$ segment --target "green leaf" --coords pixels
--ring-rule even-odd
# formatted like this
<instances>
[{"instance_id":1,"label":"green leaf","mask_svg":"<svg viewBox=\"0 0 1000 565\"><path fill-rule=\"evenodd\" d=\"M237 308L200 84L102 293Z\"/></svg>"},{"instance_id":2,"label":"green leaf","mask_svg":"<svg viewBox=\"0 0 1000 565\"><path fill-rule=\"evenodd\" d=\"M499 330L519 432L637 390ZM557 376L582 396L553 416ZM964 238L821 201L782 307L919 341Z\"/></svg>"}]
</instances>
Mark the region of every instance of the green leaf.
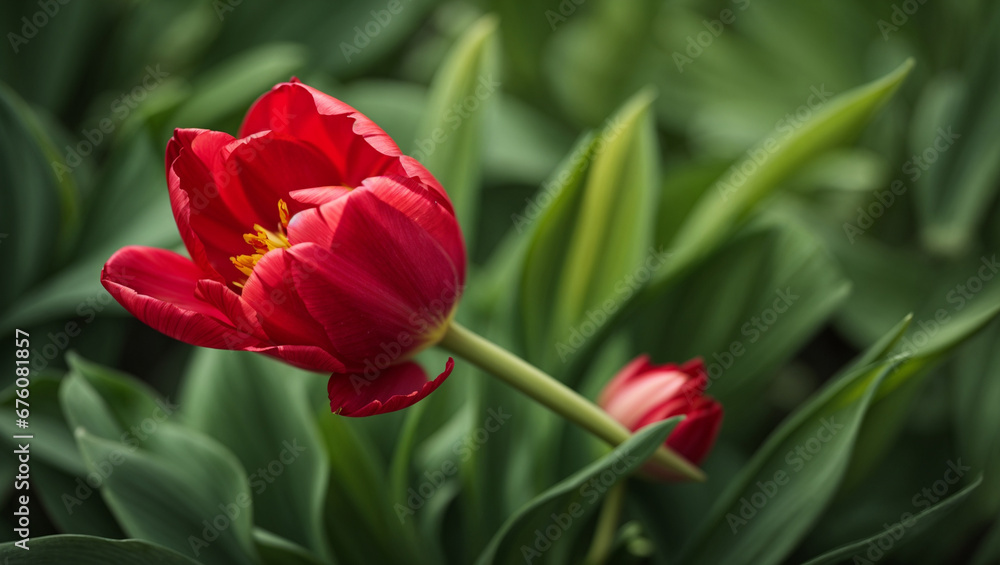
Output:
<instances>
[{"instance_id":1,"label":"green leaf","mask_svg":"<svg viewBox=\"0 0 1000 565\"><path fill-rule=\"evenodd\" d=\"M30 556L22 549L14 547L12 542L0 545L0 556L5 562L18 563L23 559L31 563L72 563L77 565L199 565L198 562L169 549L142 540L113 540L81 535L56 535L29 540Z\"/></svg>"},{"instance_id":2,"label":"green leaf","mask_svg":"<svg viewBox=\"0 0 1000 565\"><path fill-rule=\"evenodd\" d=\"M622 281L637 270L648 266L647 258L662 262L651 250L658 179L658 150L650 107L655 96L648 89L632 97L612 119L595 146L595 154L582 191L580 206L570 233L561 235L569 238L569 247L558 279L552 337L564 337L572 326L583 321L591 309L601 310L606 300L620 301Z\"/></svg>"},{"instance_id":3,"label":"green leaf","mask_svg":"<svg viewBox=\"0 0 1000 565\"><path fill-rule=\"evenodd\" d=\"M682 418L676 417L644 428L611 452L537 496L514 515L509 518L494 536L476 562L481 565L518 562L543 551L565 552L586 521L588 516L596 510L607 491L641 466L666 439L669 434ZM559 529L558 542L547 537L543 540L535 539L553 527ZM554 546L549 549L542 541Z\"/></svg>"},{"instance_id":4,"label":"green leaf","mask_svg":"<svg viewBox=\"0 0 1000 565\"><path fill-rule=\"evenodd\" d=\"M452 201L468 246L473 241L480 186L480 171L486 119L500 84L496 79L494 46L497 23L495 16L485 16L476 22L458 41L434 77L423 124L419 129L412 155L432 172L448 193Z\"/></svg>"},{"instance_id":5,"label":"green leaf","mask_svg":"<svg viewBox=\"0 0 1000 565\"><path fill-rule=\"evenodd\" d=\"M677 235L669 268L657 273L657 285L662 285L674 274L709 253L732 229L746 218L757 204L776 191L783 181L819 155L852 139L895 92L914 64L908 61L885 77L835 97L792 132L778 139L776 135L768 135L747 152L747 157L737 162L700 200Z\"/></svg>"},{"instance_id":6,"label":"green leaf","mask_svg":"<svg viewBox=\"0 0 1000 565\"><path fill-rule=\"evenodd\" d=\"M0 258L6 265L17 266L0 280L1 307L5 309L14 304L13 300L41 279L65 250L63 246L76 226L77 217L76 188L71 174L64 173L58 178L52 164L61 160L28 105L4 84L0 84L0 184L5 188L0 193Z\"/></svg>"},{"instance_id":7,"label":"green leaf","mask_svg":"<svg viewBox=\"0 0 1000 565\"><path fill-rule=\"evenodd\" d=\"M260 558L260 562L264 565L321 565L326 562L319 559L300 546L286 539L260 528L254 528L253 533L254 541Z\"/></svg>"},{"instance_id":8,"label":"green leaf","mask_svg":"<svg viewBox=\"0 0 1000 565\"><path fill-rule=\"evenodd\" d=\"M895 369L895 365L883 362L872 367L862 367L831 383L787 419L775 430L718 500L709 519L703 523L693 542L685 550L680 561L687 563L772 564L784 560L819 517L834 495L848 465L857 435L874 394L884 379Z\"/></svg>"},{"instance_id":9,"label":"green leaf","mask_svg":"<svg viewBox=\"0 0 1000 565\"><path fill-rule=\"evenodd\" d=\"M402 522L397 515L391 497L395 491L386 476L385 465L368 438L357 430L353 419L344 418L325 411L317 417L326 456L330 465L330 474L325 503L326 534L338 558L348 562L370 559L375 561L393 563L406 561L408 555L421 553L412 549L416 542L412 528L405 527L406 521L412 527L412 519ZM421 410L422 402L407 410L407 416L412 417L412 412Z\"/></svg>"},{"instance_id":10,"label":"green leaf","mask_svg":"<svg viewBox=\"0 0 1000 565\"><path fill-rule=\"evenodd\" d=\"M87 484L87 471L71 474L50 466L42 461L32 463L31 478L33 489L37 494L47 515L60 531L117 539L125 537L111 512L99 495L98 491ZM73 455L79 456L79 451L75 445L70 448ZM33 451L42 441L32 445Z\"/></svg>"},{"instance_id":11,"label":"green leaf","mask_svg":"<svg viewBox=\"0 0 1000 565\"><path fill-rule=\"evenodd\" d=\"M583 138L549 182L545 184L525 213L514 218L516 230L530 229L520 288L522 327L530 358L544 368L554 367L556 358L565 359L577 325L587 321L587 314L607 317L605 303L609 301L617 305L635 291L622 283L644 268L648 275L648 262L662 262L651 250L658 179L657 158L658 153L650 107L654 95L649 91L642 91L629 100L609 121L599 136Z\"/></svg>"},{"instance_id":12,"label":"green leaf","mask_svg":"<svg viewBox=\"0 0 1000 565\"><path fill-rule=\"evenodd\" d=\"M721 498L697 539L685 552L686 562L778 563L785 558L820 515L842 482L872 463L866 459L884 451L894 434L873 433L870 427L874 422L894 430L893 419L903 417L892 397L913 378L978 331L1000 312L999 307L982 312L968 311L934 334L922 347L913 349L904 332L912 326L907 318L873 346L810 401L805 404L773 433ZM818 425L837 418L846 426L824 443ZM818 439L818 453L806 452L808 459L797 448ZM755 496L765 501L761 504L751 502ZM888 417L881 410L890 410Z\"/></svg>"},{"instance_id":13,"label":"green leaf","mask_svg":"<svg viewBox=\"0 0 1000 565\"><path fill-rule=\"evenodd\" d=\"M665 171L658 210L655 241L657 246L668 248L689 214L703 194L710 189L714 181L719 178L728 167L728 163L714 162L706 163L684 163Z\"/></svg>"},{"instance_id":14,"label":"green leaf","mask_svg":"<svg viewBox=\"0 0 1000 565\"><path fill-rule=\"evenodd\" d=\"M177 407L169 402L160 398L159 394L145 383L128 374L91 362L72 352L66 356L71 369L70 375L80 375L108 406L110 413L120 427L126 429L136 426L141 426L146 419L164 420L174 414Z\"/></svg>"},{"instance_id":15,"label":"green leaf","mask_svg":"<svg viewBox=\"0 0 1000 565\"><path fill-rule=\"evenodd\" d=\"M889 554L892 550L915 537L953 510L983 483L983 476L979 475L973 482L957 493L915 515L907 514L889 528L870 537L849 543L809 560L805 565L824 565L849 561L856 556L869 560L875 561ZM890 547L887 551L880 540L891 540ZM872 546L878 553L866 553Z\"/></svg>"},{"instance_id":16,"label":"green leaf","mask_svg":"<svg viewBox=\"0 0 1000 565\"><path fill-rule=\"evenodd\" d=\"M852 139L896 91L912 66L912 61L908 61L887 76L834 98L798 127L779 140L773 135L764 138L748 152L748 157L734 164L713 188L703 193L672 241L671 253L664 266L656 270L650 283L618 305L610 319L580 346L571 348L568 375L580 375L600 342L608 337L626 316L671 286L678 277L709 256L746 220L763 200L777 191L789 177L818 156Z\"/></svg>"},{"instance_id":17,"label":"green leaf","mask_svg":"<svg viewBox=\"0 0 1000 565\"><path fill-rule=\"evenodd\" d=\"M579 209L581 188L587 173L596 142L596 136L588 134L581 138L526 209L513 217L515 229L520 236L507 246L509 257L496 264L496 269L510 274L509 267L521 263L518 301L522 341L528 352L529 359L537 363L547 355L549 346L548 337L552 321L550 313L557 296L557 283L562 259L567 255L569 246L567 234L573 229L573 223Z\"/></svg>"},{"instance_id":18,"label":"green leaf","mask_svg":"<svg viewBox=\"0 0 1000 565\"><path fill-rule=\"evenodd\" d=\"M903 360L899 367L880 387L864 425L845 482L849 489L866 474L868 470L880 461L902 428L909 413L908 408L919 390L930 369L975 335L1000 315L1000 286L983 291L978 298L977 308L965 308L963 303L949 310L941 308L917 316L905 335L901 336L884 356ZM981 498L990 493L982 493Z\"/></svg>"},{"instance_id":19,"label":"green leaf","mask_svg":"<svg viewBox=\"0 0 1000 565\"><path fill-rule=\"evenodd\" d=\"M60 401L66 420L74 430L82 429L99 437L109 440L116 440L125 433L121 423L115 419L109 406L96 390L90 385L82 375L71 373L63 379L59 392Z\"/></svg>"},{"instance_id":20,"label":"green leaf","mask_svg":"<svg viewBox=\"0 0 1000 565\"><path fill-rule=\"evenodd\" d=\"M821 328L848 294L850 284L816 238L788 214L770 210L701 264L644 307L636 318L633 331L638 350L651 352L655 362L680 361L698 356L703 358L709 373L709 393L721 399L729 411L732 403L757 403L754 393L770 382L777 368L793 356L805 342ZM698 320L695 324L677 323L681 320Z\"/></svg>"},{"instance_id":21,"label":"green leaf","mask_svg":"<svg viewBox=\"0 0 1000 565\"><path fill-rule=\"evenodd\" d=\"M251 536L253 507L247 476L235 457L215 441L197 432L164 422L153 437L157 451L133 450L118 443L95 436L81 429L77 431L78 444L91 471L102 475L101 494L128 536L151 541L195 558L206 565L220 565L256 563L256 553Z\"/></svg>"},{"instance_id":22,"label":"green leaf","mask_svg":"<svg viewBox=\"0 0 1000 565\"><path fill-rule=\"evenodd\" d=\"M32 378L27 401L30 405L30 432L46 440L32 444L32 455L47 463L68 473L78 475L84 473L86 468L77 450L74 438L60 407L58 390L61 384L61 380L45 376L37 376ZM16 398L15 390L12 386L4 391L0 405L9 414L14 414ZM14 418L0 419L0 432L7 438L19 433L15 427Z\"/></svg>"},{"instance_id":23,"label":"green leaf","mask_svg":"<svg viewBox=\"0 0 1000 565\"><path fill-rule=\"evenodd\" d=\"M1000 11L993 10L992 19L970 52L967 83L957 87L935 83L927 91L923 106L931 106L933 110L915 115L914 120L926 123L926 127L915 135L910 148L915 157L902 169L918 182L918 210L924 222L921 236L926 248L939 253L956 255L973 245L976 233L996 196L997 181L1000 176L1000 137L995 132L1000 119L1000 102L994 94L1000 86L1000 79L995 72L996 54L1000 48Z\"/></svg>"},{"instance_id":24,"label":"green leaf","mask_svg":"<svg viewBox=\"0 0 1000 565\"><path fill-rule=\"evenodd\" d=\"M329 469L320 438L312 420L313 405L308 396L324 398L325 380L261 355L219 350L198 349L186 375L181 403L186 424L227 446L251 474L257 525L323 556L329 552L324 540L323 525L324 490L328 484ZM276 477L272 469L280 469Z\"/></svg>"},{"instance_id":25,"label":"green leaf","mask_svg":"<svg viewBox=\"0 0 1000 565\"><path fill-rule=\"evenodd\" d=\"M960 350L955 356L952 376L954 434L958 452L968 458L973 468L980 469L990 478L977 495L975 502L976 512L986 517L995 517L1000 511L1000 481L995 480L1000 474L1000 431L1000 411L995 408L1000 405L1000 351L996 346L1000 339L1000 322L994 321L986 331Z\"/></svg>"},{"instance_id":26,"label":"green leaf","mask_svg":"<svg viewBox=\"0 0 1000 565\"><path fill-rule=\"evenodd\" d=\"M72 257L59 270L33 287L4 314L0 327L9 328L62 316L75 315L84 317L84 323L90 323L96 313L112 309L119 310L110 296L100 283L101 268L114 252L127 245L141 245L170 248L181 244L170 206L168 191L164 183L162 151L154 148L147 134L141 131L124 139L113 147L105 173L97 179L95 192L88 197L89 208L84 215L80 237L74 241Z\"/></svg>"}]
</instances>

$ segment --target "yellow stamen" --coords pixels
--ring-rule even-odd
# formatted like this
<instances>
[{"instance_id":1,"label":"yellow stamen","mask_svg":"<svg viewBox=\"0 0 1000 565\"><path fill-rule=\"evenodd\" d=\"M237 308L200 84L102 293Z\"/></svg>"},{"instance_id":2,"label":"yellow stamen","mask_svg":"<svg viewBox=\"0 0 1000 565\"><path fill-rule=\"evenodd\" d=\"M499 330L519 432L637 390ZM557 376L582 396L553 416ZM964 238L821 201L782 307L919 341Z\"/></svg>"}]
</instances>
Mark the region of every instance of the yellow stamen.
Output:
<instances>
[{"instance_id":1,"label":"yellow stamen","mask_svg":"<svg viewBox=\"0 0 1000 565\"><path fill-rule=\"evenodd\" d=\"M251 254L235 256L230 258L234 266L242 273L248 277L252 274L254 268L267 252L275 249L292 247L285 232L290 218L287 204L282 200L278 200L278 208L280 221L276 232L266 229L258 224L254 224L255 233L246 233L243 237L245 242L252 247L254 252ZM234 281L233 284L241 289L245 281Z\"/></svg>"}]
</instances>

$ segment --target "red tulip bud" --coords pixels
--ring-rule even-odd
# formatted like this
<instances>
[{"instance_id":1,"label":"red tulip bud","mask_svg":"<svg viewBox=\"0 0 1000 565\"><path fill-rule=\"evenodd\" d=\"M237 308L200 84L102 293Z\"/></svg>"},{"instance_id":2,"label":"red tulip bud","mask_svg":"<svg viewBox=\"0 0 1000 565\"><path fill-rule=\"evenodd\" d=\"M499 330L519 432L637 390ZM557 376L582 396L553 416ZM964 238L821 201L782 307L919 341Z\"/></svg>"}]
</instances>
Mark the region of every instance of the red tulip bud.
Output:
<instances>
[{"instance_id":1,"label":"red tulip bud","mask_svg":"<svg viewBox=\"0 0 1000 565\"><path fill-rule=\"evenodd\" d=\"M671 364L655 366L650 363L647 355L635 359L619 372L605 387L597 403L614 418L634 432L647 425L680 415L686 416L667 437L666 445L695 465L699 464L711 449L721 424L723 413L722 406L712 398L704 395L707 379L703 363L698 358L679 366ZM679 476L647 464L643 469L648 474L663 480L677 480Z\"/></svg>"}]
</instances>

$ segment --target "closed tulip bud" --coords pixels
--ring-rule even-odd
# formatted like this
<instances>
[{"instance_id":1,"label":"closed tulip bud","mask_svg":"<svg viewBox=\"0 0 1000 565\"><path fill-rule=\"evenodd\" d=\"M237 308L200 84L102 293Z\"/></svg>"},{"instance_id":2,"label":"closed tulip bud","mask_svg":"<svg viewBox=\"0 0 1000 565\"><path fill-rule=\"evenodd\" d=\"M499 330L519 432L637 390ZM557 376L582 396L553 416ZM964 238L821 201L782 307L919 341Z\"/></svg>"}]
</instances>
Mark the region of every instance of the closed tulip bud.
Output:
<instances>
[{"instance_id":1,"label":"closed tulip bud","mask_svg":"<svg viewBox=\"0 0 1000 565\"><path fill-rule=\"evenodd\" d=\"M671 364L655 366L650 363L648 356L643 355L634 360L619 372L605 387L597 402L611 416L634 432L650 424L677 416L685 417L668 436L665 445L697 466L705 457L715 441L723 416L722 405L704 394L708 379L701 359L695 359L679 366ZM678 475L648 464L642 469L646 474L662 480L678 480Z\"/></svg>"}]
</instances>

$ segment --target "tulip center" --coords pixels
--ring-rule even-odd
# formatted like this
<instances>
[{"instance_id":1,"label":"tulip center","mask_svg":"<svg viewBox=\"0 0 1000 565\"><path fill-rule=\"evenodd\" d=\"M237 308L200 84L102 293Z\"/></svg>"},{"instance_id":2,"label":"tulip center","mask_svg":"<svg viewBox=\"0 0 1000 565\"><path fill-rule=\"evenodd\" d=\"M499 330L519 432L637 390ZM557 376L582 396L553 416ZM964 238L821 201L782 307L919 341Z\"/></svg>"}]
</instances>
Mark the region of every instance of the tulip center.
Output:
<instances>
[{"instance_id":1,"label":"tulip center","mask_svg":"<svg viewBox=\"0 0 1000 565\"><path fill-rule=\"evenodd\" d=\"M280 248L287 248L291 246L286 234L286 230L290 219L287 204L282 200L278 200L278 208L280 220L276 231L271 231L258 224L254 224L253 228L256 232L243 234L244 241L253 248L253 253L231 257L230 259L235 267L248 277L252 274L254 267L264 256L269 251ZM236 287L243 288L245 280L241 282L233 282Z\"/></svg>"}]
</instances>

